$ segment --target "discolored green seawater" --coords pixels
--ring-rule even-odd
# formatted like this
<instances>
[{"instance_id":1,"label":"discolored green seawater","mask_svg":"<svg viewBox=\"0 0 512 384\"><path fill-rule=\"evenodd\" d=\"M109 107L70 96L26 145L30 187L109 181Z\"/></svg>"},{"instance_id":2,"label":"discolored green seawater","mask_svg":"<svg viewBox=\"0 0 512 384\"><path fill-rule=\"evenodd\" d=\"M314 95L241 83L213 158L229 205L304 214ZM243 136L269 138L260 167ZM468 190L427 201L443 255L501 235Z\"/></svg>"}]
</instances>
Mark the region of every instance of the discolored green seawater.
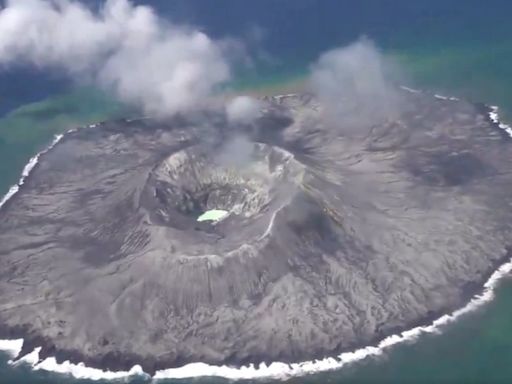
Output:
<instances>
[{"instance_id":1,"label":"discolored green seawater","mask_svg":"<svg viewBox=\"0 0 512 384\"><path fill-rule=\"evenodd\" d=\"M11 111L0 118L0 189L3 191L18 180L21 170L31 156L48 145L54 135L75 127L89 124L110 118L120 117L126 113L126 108L119 103L111 99L99 91L87 88L80 88L61 95L54 96L38 102L25 105Z\"/></svg>"},{"instance_id":2,"label":"discolored green seawater","mask_svg":"<svg viewBox=\"0 0 512 384\"><path fill-rule=\"evenodd\" d=\"M246 3L244 11L231 0L222 0L223 10L209 9L214 6L198 0L187 2L177 0L173 2L155 2L156 6L199 24L215 34L240 35L249 21L270 31L260 45L270 58L238 77L235 88L239 90L253 89L274 91L282 84L302 77L312 59L328 47L349 42L363 33L374 39L383 50L405 68L404 78L409 85L500 106L505 118L512 122L512 32L507 22L512 10L512 1L398 0L365 0L352 7L349 1L284 0L276 2L263 1L257 5ZM292 379L291 383L479 383L512 383L512 280L504 279L497 290L495 299L477 311L444 328L440 334L423 336L415 342L396 346L377 358L369 358L336 371ZM16 109L0 118L0 190L3 194L17 179L28 159L50 141L53 134L75 126L124 115L127 111L120 105L99 92L88 89L74 89ZM5 363L6 359L0 359L0 383L67 383L86 382L50 373L33 372L27 367L12 368ZM221 379L202 379L169 381L183 383L226 383ZM215 19L215 12L234 13L227 19ZM251 18L242 12L252 13Z\"/></svg>"},{"instance_id":3,"label":"discolored green seawater","mask_svg":"<svg viewBox=\"0 0 512 384\"><path fill-rule=\"evenodd\" d=\"M229 212L224 210L213 209L205 212L197 218L198 223L199 222L206 221L211 221L216 222L222 219L226 216L227 216Z\"/></svg>"}]
</instances>

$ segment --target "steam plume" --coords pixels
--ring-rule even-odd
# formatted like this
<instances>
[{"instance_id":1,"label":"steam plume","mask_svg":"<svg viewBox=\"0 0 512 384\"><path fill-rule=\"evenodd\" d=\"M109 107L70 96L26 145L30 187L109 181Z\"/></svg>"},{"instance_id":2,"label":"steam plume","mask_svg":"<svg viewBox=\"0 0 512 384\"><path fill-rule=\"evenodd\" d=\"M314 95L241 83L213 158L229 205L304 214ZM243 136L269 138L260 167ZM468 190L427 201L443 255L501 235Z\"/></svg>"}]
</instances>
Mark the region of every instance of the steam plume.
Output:
<instances>
[{"instance_id":1,"label":"steam plume","mask_svg":"<svg viewBox=\"0 0 512 384\"><path fill-rule=\"evenodd\" d=\"M262 106L260 101L249 96L237 96L227 104L226 109L227 116L229 121L233 123L238 123L247 124L255 120L260 114Z\"/></svg>"},{"instance_id":2,"label":"steam plume","mask_svg":"<svg viewBox=\"0 0 512 384\"><path fill-rule=\"evenodd\" d=\"M122 101L141 107L145 112L164 117L193 107L209 98L217 87L229 79L230 68L221 43L214 41L199 31L171 24L160 19L150 7L134 5L127 0L107 0L98 13L74 0L8 0L5 6L0 8L0 66L10 66L22 62L45 68L57 68L72 78L90 82L115 93Z\"/></svg>"},{"instance_id":3,"label":"steam plume","mask_svg":"<svg viewBox=\"0 0 512 384\"><path fill-rule=\"evenodd\" d=\"M337 124L345 128L367 126L377 123L383 120L395 117L399 110L400 103L397 89L389 80L389 74L390 64L370 41L366 39L362 39L346 47L335 49L324 53L312 67L310 82L313 91L319 98Z\"/></svg>"}]
</instances>

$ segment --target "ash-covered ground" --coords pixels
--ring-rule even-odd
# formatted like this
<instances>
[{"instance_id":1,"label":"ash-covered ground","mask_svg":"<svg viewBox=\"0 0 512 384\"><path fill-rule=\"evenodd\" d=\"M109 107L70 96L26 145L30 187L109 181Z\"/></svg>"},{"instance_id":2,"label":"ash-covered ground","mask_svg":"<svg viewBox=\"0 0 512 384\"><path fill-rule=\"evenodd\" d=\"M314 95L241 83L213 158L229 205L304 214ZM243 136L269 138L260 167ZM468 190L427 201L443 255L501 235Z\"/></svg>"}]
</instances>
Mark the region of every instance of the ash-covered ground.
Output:
<instances>
[{"instance_id":1,"label":"ash-covered ground","mask_svg":"<svg viewBox=\"0 0 512 384\"><path fill-rule=\"evenodd\" d=\"M497 265L509 257L512 234L512 147L507 136L489 120L486 108L463 101L441 100L430 95L403 92L401 113L396 119L350 129L326 118L322 104L309 95L266 98L262 116L254 124L230 125L223 114L212 111L160 121L148 119L110 122L68 133L51 151L43 155L21 189L0 211L0 337L25 337L25 352L42 345L41 358L48 355L109 369L128 369L140 363L146 372L199 361L218 365L310 360L364 345L458 307L474 294ZM230 212L221 221L196 221L204 212L215 209Z\"/></svg>"}]
</instances>

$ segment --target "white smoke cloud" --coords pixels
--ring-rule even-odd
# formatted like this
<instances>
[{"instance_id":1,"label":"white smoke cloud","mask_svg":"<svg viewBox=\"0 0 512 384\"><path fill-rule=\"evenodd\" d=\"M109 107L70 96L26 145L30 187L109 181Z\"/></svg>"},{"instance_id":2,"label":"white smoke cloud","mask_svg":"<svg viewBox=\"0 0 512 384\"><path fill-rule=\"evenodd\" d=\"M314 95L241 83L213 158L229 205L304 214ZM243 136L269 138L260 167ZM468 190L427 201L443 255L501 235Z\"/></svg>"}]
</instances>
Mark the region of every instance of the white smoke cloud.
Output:
<instances>
[{"instance_id":1,"label":"white smoke cloud","mask_svg":"<svg viewBox=\"0 0 512 384\"><path fill-rule=\"evenodd\" d=\"M312 67L310 82L311 88L326 108L328 113L335 119L337 124L345 128L367 126L396 117L400 109L399 94L395 85L390 82L390 76L392 64L386 60L373 43L366 39L361 39L347 47L334 49L323 54Z\"/></svg>"},{"instance_id":2,"label":"white smoke cloud","mask_svg":"<svg viewBox=\"0 0 512 384\"><path fill-rule=\"evenodd\" d=\"M230 67L221 43L212 40L202 32L164 22L149 6L135 6L127 0L107 0L99 11L95 12L81 3L71 0L8 0L2 9L0 5L0 67L27 63L43 68L57 68L74 79L91 82L113 92L123 101L141 107L145 112L159 116L168 116L177 112L193 108L210 97L218 87L230 78Z\"/></svg>"},{"instance_id":3,"label":"white smoke cloud","mask_svg":"<svg viewBox=\"0 0 512 384\"><path fill-rule=\"evenodd\" d=\"M231 123L247 124L252 122L260 115L261 111L262 105L260 101L252 97L248 96L238 96L233 99L227 104L226 108L226 112L228 119Z\"/></svg>"},{"instance_id":4,"label":"white smoke cloud","mask_svg":"<svg viewBox=\"0 0 512 384\"><path fill-rule=\"evenodd\" d=\"M251 139L241 134L235 134L227 139L218 151L217 155L215 157L215 162L224 167L231 168L242 168L251 163L253 151L254 151L254 144Z\"/></svg>"}]
</instances>

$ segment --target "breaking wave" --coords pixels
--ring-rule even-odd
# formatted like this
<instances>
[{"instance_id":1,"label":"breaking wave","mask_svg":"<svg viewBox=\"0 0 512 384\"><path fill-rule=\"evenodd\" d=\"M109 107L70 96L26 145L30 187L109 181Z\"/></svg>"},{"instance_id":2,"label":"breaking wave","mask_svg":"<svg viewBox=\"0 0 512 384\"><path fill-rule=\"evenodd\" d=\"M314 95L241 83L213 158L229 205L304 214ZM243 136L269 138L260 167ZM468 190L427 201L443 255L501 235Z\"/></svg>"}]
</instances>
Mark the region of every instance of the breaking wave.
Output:
<instances>
[{"instance_id":1,"label":"breaking wave","mask_svg":"<svg viewBox=\"0 0 512 384\"><path fill-rule=\"evenodd\" d=\"M493 299L495 295L494 291L500 280L512 271L512 258L496 270L484 284L482 292L471 299L464 307L442 316L428 325L416 327L394 335L387 337L375 345L364 347L351 352L345 352L335 357L289 364L281 362L274 362L270 364L264 364L243 366L238 368L226 366L216 366L203 363L193 363L180 367L157 371L153 378L155 380L214 376L233 380L242 379L283 379L339 369L351 363L373 356L379 356L393 346L408 341L414 341L424 334L439 333L443 326L454 322L460 317L479 308ZM68 362L58 363L53 356L41 361L39 355L41 348L37 348L30 353L15 361L9 360L10 365L29 364L35 370L41 370L70 375L78 379L105 380L117 380L136 375L150 378L137 364L128 371L109 371L88 367L84 363L75 364ZM41 155L52 149L65 135L58 135L48 147L34 156L24 168L19 182L10 189L0 202L0 208L13 196L19 191L20 187L36 165ZM0 349L14 358L20 354L23 344L23 339L15 340L0 340ZM512 127L500 121L497 106L491 106L488 115L489 120L500 128L504 130L512 137ZM434 97L444 100L459 101L457 98L435 94ZM421 93L422 91L406 87L401 88L412 93Z\"/></svg>"}]
</instances>

